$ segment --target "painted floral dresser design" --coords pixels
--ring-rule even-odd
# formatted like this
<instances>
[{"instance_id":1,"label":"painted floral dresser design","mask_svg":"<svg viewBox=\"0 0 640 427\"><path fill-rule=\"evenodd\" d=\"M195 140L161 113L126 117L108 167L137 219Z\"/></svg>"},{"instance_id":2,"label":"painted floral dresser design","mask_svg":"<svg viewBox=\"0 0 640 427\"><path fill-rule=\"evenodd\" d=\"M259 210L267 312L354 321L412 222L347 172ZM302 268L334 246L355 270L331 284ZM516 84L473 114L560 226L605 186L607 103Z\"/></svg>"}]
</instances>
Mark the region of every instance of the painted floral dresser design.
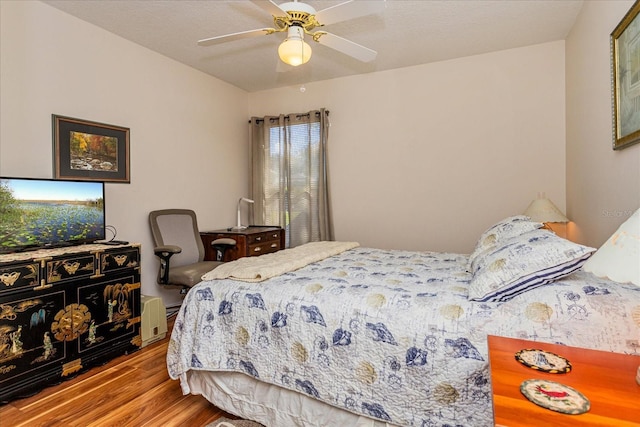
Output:
<instances>
[{"instance_id":1,"label":"painted floral dresser design","mask_svg":"<svg viewBox=\"0 0 640 427\"><path fill-rule=\"evenodd\" d=\"M0 255L0 404L38 391L48 385L57 383L83 370L105 362L117 356L137 350L141 347L140 326L140 245L111 246L92 244L65 248L40 250L32 252Z\"/></svg>"}]
</instances>

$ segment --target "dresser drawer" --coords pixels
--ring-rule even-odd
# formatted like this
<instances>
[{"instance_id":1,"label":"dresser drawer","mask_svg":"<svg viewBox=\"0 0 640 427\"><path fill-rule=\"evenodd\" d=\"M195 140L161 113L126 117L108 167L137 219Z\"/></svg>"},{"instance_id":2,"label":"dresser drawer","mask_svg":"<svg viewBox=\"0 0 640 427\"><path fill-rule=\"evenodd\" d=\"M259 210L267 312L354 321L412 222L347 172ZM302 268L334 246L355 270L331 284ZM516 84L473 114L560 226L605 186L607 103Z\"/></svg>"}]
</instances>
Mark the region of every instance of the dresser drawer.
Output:
<instances>
[{"instance_id":1,"label":"dresser drawer","mask_svg":"<svg viewBox=\"0 0 640 427\"><path fill-rule=\"evenodd\" d=\"M57 257L51 260L46 261L46 280L47 284L60 283L84 278L88 278L96 274L96 256L90 252L85 254L65 258L61 257Z\"/></svg>"},{"instance_id":2,"label":"dresser drawer","mask_svg":"<svg viewBox=\"0 0 640 427\"><path fill-rule=\"evenodd\" d=\"M38 287L40 280L40 270L38 262L29 262L21 264L15 264L8 266L0 266L0 294L18 289Z\"/></svg>"},{"instance_id":3,"label":"dresser drawer","mask_svg":"<svg viewBox=\"0 0 640 427\"><path fill-rule=\"evenodd\" d=\"M139 251L137 247L127 247L123 248L101 253L100 258L101 272L104 274L115 272L132 268L136 268L140 266Z\"/></svg>"}]
</instances>

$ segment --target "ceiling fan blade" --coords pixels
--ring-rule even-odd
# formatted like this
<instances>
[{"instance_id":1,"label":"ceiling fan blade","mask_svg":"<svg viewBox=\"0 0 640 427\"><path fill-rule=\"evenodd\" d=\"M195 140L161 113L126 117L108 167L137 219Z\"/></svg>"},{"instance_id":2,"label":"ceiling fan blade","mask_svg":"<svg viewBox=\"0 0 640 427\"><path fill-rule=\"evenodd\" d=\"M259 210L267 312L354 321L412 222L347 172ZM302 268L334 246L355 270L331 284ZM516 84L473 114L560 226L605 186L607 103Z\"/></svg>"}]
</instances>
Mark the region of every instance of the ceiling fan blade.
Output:
<instances>
[{"instance_id":1,"label":"ceiling fan blade","mask_svg":"<svg viewBox=\"0 0 640 427\"><path fill-rule=\"evenodd\" d=\"M317 21L322 25L327 25L371 14L379 13L384 10L386 6L385 4L386 0L374 1L358 1L350 0L343 3L318 11L315 16Z\"/></svg>"},{"instance_id":2,"label":"ceiling fan blade","mask_svg":"<svg viewBox=\"0 0 640 427\"><path fill-rule=\"evenodd\" d=\"M374 60L377 55L376 51L363 46L351 41L330 33L325 33L316 40L316 41L321 44L364 62L369 62Z\"/></svg>"},{"instance_id":3,"label":"ceiling fan blade","mask_svg":"<svg viewBox=\"0 0 640 427\"><path fill-rule=\"evenodd\" d=\"M273 16L281 17L283 16L287 16L287 12L280 8L277 4L270 0L251 0L253 3L268 13Z\"/></svg>"},{"instance_id":4,"label":"ceiling fan blade","mask_svg":"<svg viewBox=\"0 0 640 427\"><path fill-rule=\"evenodd\" d=\"M258 29L235 33L204 39L197 41L198 45L203 46L208 46L237 40L247 38L270 34L274 32L274 30L270 28L261 28L263 29Z\"/></svg>"}]
</instances>

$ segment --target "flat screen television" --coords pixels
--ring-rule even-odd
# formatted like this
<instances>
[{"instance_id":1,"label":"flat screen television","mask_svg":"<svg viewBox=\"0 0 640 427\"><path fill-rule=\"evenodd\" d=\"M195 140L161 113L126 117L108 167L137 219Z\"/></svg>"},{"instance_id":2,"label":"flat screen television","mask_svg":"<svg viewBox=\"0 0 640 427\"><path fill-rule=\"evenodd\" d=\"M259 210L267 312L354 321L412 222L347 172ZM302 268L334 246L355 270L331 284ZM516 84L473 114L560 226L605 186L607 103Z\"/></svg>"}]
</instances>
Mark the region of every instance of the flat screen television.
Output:
<instances>
[{"instance_id":1,"label":"flat screen television","mask_svg":"<svg viewBox=\"0 0 640 427\"><path fill-rule=\"evenodd\" d=\"M34 249L82 244L105 239L104 183L100 181L81 181L46 179L0 177L0 253L8 253Z\"/></svg>"}]
</instances>

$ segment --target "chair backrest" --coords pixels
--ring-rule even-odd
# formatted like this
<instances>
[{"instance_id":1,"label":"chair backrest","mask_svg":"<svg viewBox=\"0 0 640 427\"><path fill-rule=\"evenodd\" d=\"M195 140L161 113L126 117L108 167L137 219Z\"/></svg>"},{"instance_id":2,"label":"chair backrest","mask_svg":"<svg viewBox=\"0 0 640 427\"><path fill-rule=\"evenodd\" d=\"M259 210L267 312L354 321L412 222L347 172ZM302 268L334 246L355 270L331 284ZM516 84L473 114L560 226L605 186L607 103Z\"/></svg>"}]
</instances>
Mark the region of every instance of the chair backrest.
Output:
<instances>
[{"instance_id":1,"label":"chair backrest","mask_svg":"<svg viewBox=\"0 0 640 427\"><path fill-rule=\"evenodd\" d=\"M203 261L204 257L204 246L200 236L195 211L186 209L164 209L150 212L149 218L152 235L155 246L172 245L181 246L182 252L171 257L171 265L176 266L191 264L197 262Z\"/></svg>"}]
</instances>

